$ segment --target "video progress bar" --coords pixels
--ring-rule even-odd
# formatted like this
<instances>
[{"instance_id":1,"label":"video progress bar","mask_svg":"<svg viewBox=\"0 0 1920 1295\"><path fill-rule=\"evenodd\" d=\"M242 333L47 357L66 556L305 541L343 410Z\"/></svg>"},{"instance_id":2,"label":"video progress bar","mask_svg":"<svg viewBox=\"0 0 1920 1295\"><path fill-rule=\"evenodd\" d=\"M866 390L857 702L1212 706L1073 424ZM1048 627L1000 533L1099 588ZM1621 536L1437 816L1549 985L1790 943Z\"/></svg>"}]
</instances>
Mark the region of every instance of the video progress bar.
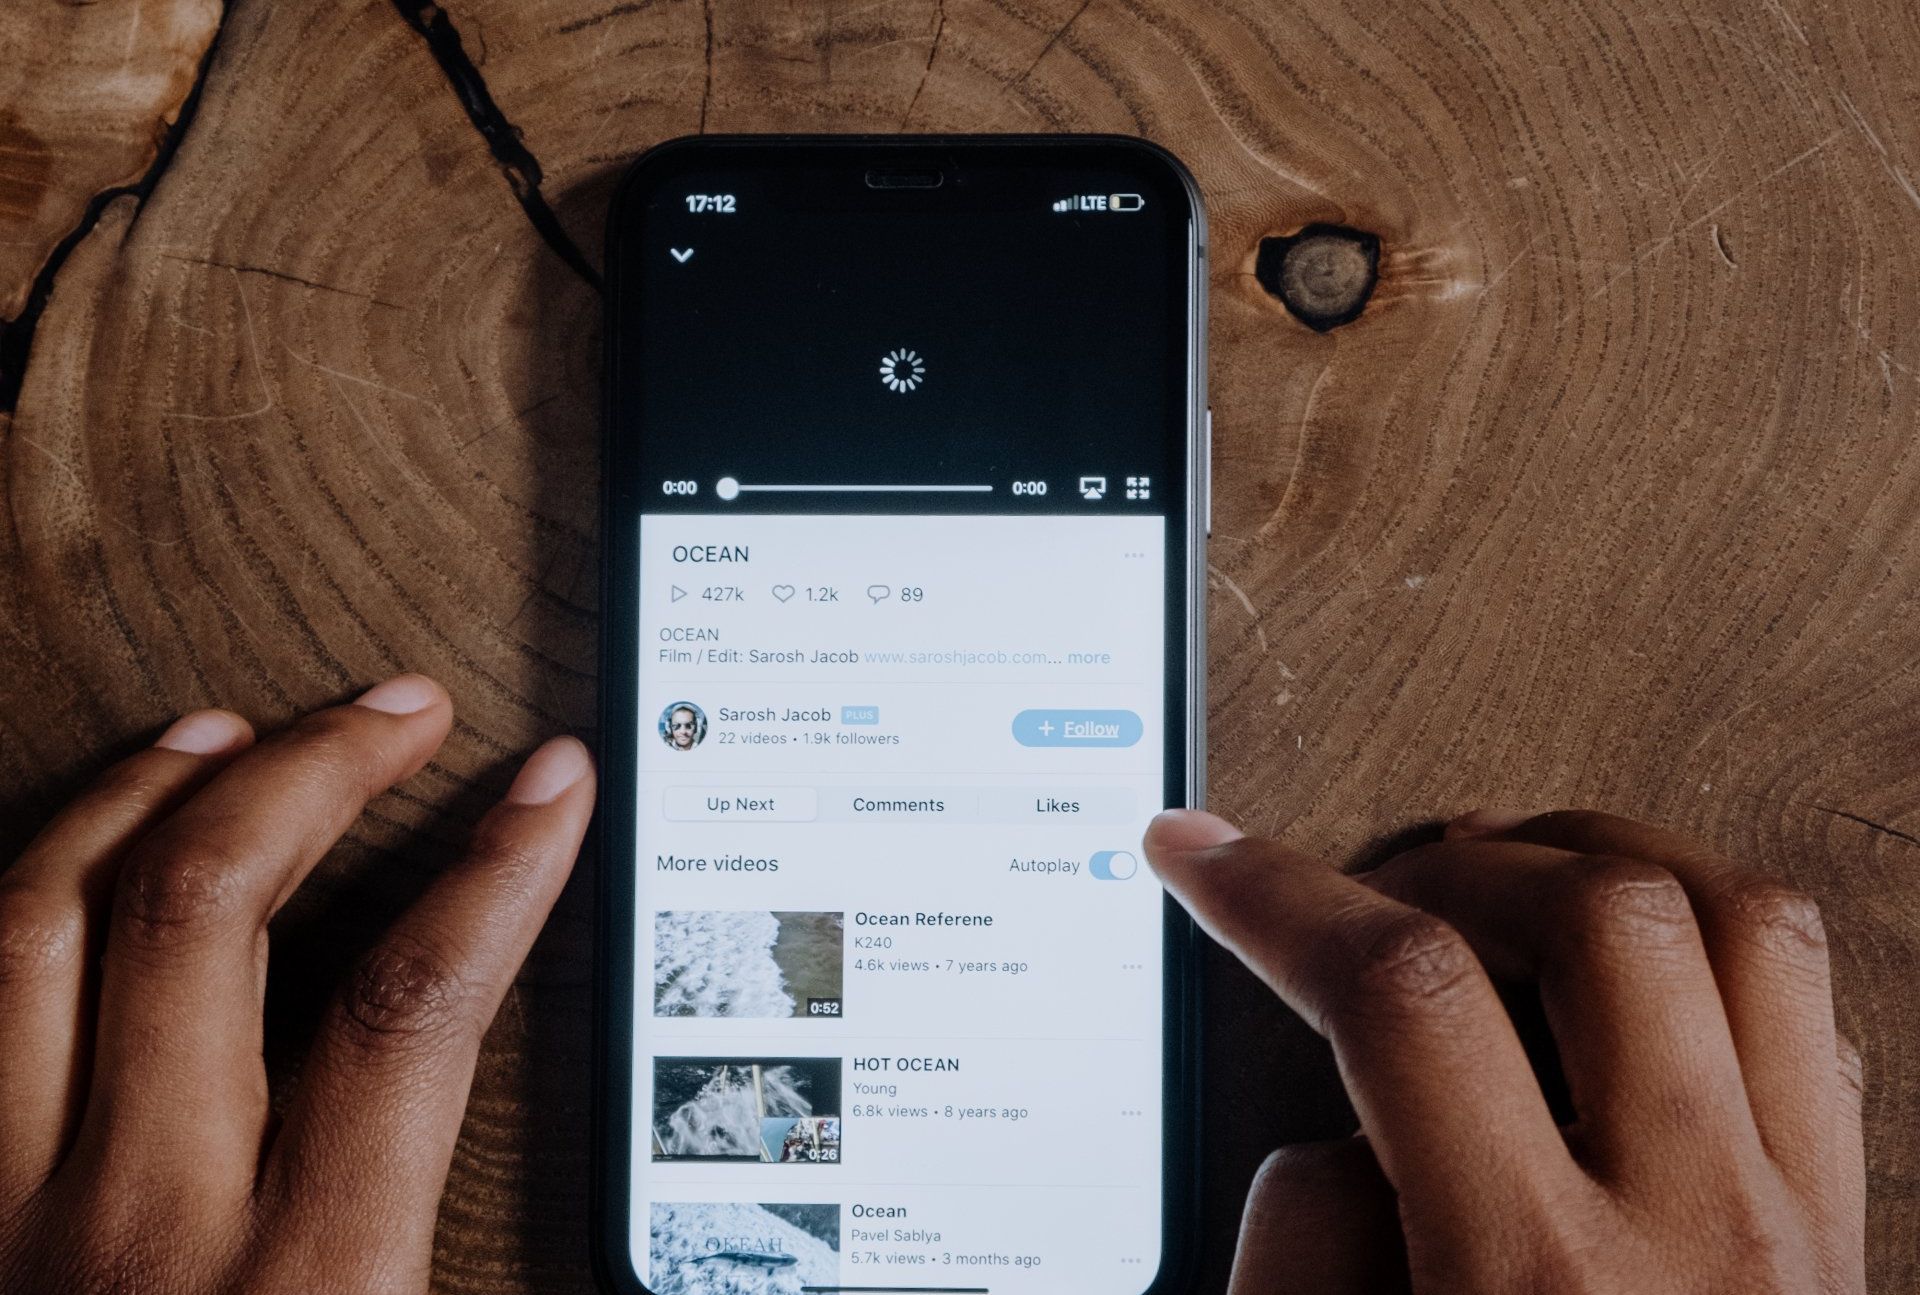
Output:
<instances>
[{"instance_id":1,"label":"video progress bar","mask_svg":"<svg viewBox=\"0 0 1920 1295\"><path fill-rule=\"evenodd\" d=\"M795 493L991 493L994 487L989 484L787 484L760 484L738 483L735 488L739 493L758 492Z\"/></svg>"}]
</instances>

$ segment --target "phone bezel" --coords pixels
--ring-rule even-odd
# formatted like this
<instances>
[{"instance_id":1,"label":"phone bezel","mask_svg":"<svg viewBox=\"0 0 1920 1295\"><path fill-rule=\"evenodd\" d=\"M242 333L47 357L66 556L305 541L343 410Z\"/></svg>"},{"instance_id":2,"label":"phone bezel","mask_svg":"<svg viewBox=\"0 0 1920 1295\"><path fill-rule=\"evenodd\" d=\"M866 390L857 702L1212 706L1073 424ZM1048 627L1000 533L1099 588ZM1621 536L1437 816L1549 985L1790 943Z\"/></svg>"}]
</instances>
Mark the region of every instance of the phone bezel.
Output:
<instances>
[{"instance_id":1,"label":"phone bezel","mask_svg":"<svg viewBox=\"0 0 1920 1295\"><path fill-rule=\"evenodd\" d=\"M1199 189L1185 166L1165 148L1135 137L1107 135L737 135L679 137L639 156L624 175L610 205L606 242L601 528L600 764L602 799L598 825L590 1228L593 1270L602 1289L622 1295L653 1295L637 1276L630 1251L632 1118L637 872L611 862L633 857L637 832L633 794L641 725L636 707L638 518L637 463L614 434L621 358L620 296L636 197L670 176L687 154L706 151L791 150L795 164L817 150L857 151L878 167L1008 148L1035 166L1056 157L1063 176L1117 155L1162 171L1163 191L1181 193L1187 205L1186 463L1184 588L1177 593L1185 632L1186 805L1201 806L1205 790L1205 606L1210 454L1206 391L1207 272L1205 212ZM1165 902L1163 1219L1160 1269L1141 1295L1176 1295L1192 1275L1199 1197L1199 986L1196 929L1170 897Z\"/></svg>"}]
</instances>

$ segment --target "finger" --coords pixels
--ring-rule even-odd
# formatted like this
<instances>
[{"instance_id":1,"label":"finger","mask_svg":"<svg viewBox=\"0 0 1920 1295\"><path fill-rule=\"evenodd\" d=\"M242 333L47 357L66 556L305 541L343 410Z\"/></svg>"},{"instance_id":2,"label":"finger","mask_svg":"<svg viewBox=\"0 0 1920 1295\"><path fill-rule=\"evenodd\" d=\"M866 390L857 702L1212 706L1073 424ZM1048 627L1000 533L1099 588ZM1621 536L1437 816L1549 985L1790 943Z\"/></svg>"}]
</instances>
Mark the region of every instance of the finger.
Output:
<instances>
[{"instance_id":1,"label":"finger","mask_svg":"<svg viewBox=\"0 0 1920 1295\"><path fill-rule=\"evenodd\" d=\"M1766 1151L1804 1198L1820 1198L1834 1190L1836 1106L1839 1098L1835 1057L1837 1048L1827 943L1817 906L1805 895L1737 865L1680 834L1608 814L1584 811L1564 811L1535 816L1498 831L1500 839L1529 842L1577 852L1631 856L1660 865L1678 879L1696 916L1731 1031L1753 1115Z\"/></svg>"},{"instance_id":2,"label":"finger","mask_svg":"<svg viewBox=\"0 0 1920 1295\"><path fill-rule=\"evenodd\" d=\"M1443 831L1443 839L1451 840L1466 837L1490 835L1520 825L1533 815L1527 813L1489 808L1482 808L1464 814L1447 823Z\"/></svg>"},{"instance_id":3,"label":"finger","mask_svg":"<svg viewBox=\"0 0 1920 1295\"><path fill-rule=\"evenodd\" d=\"M382 1237L389 1249L362 1257L369 1264L389 1264L395 1256L429 1256L437 1205L458 1134L481 1040L570 872L594 804L594 776L587 750L573 738L556 738L541 747L524 766L503 801L480 821L466 859L439 878L361 963L326 1016L263 1176L264 1202L297 1218L304 1242L337 1266L339 1227Z\"/></svg>"},{"instance_id":4,"label":"finger","mask_svg":"<svg viewBox=\"0 0 1920 1295\"><path fill-rule=\"evenodd\" d=\"M1423 1234L1453 1238L1470 1260L1484 1233L1471 1222L1491 1210L1528 1217L1586 1182L1571 1159L1504 1009L1472 951L1456 931L1432 916L1386 898L1320 863L1275 843L1241 837L1219 818L1176 810L1156 818L1145 839L1146 854L1163 881L1204 927L1331 1042L1364 1130L1412 1225L1417 1215Z\"/></svg>"},{"instance_id":5,"label":"finger","mask_svg":"<svg viewBox=\"0 0 1920 1295\"><path fill-rule=\"evenodd\" d=\"M1826 1290L1861 1295L1866 1291L1865 1261L1866 1180L1863 1129L1865 1086L1863 1059L1857 1048L1844 1036L1838 1036L1836 1066L1840 1099L1837 1104L1835 1140L1836 1189L1822 1220L1823 1255L1826 1259Z\"/></svg>"},{"instance_id":6,"label":"finger","mask_svg":"<svg viewBox=\"0 0 1920 1295\"><path fill-rule=\"evenodd\" d=\"M1447 921L1462 933L1491 973L1503 979L1536 982L1579 1119L1577 1141L1589 1166L1603 1177L1645 1182L1666 1178L1678 1158L1723 1157L1729 1147L1765 1163L1742 1086L1741 1070L1710 964L1684 890L1669 871L1641 860L1591 856L1505 839L1453 840L1409 850L1364 877L1368 886Z\"/></svg>"},{"instance_id":7,"label":"finger","mask_svg":"<svg viewBox=\"0 0 1920 1295\"><path fill-rule=\"evenodd\" d=\"M1407 1267L1395 1195L1365 1139L1349 1139L1284 1147L1269 1156L1255 1176L1245 1207L1228 1295L1390 1295L1408 1290Z\"/></svg>"},{"instance_id":8,"label":"finger","mask_svg":"<svg viewBox=\"0 0 1920 1295\"><path fill-rule=\"evenodd\" d=\"M421 675L402 675L371 690L354 704L318 711L242 755L133 848L119 876L103 954L95 1066L77 1148L89 1166L137 1161L163 1173L171 1166L217 1166L251 1186L265 1124L267 1096L261 1049L267 921L306 874L360 814L369 798L418 770L436 750L448 729L452 709L443 690Z\"/></svg>"},{"instance_id":9,"label":"finger","mask_svg":"<svg viewBox=\"0 0 1920 1295\"><path fill-rule=\"evenodd\" d=\"M224 710L201 710L181 717L150 747L114 765L55 816L0 879L0 1199L41 1184L52 1171L77 1122L88 1061L92 1008L89 947L97 917L104 912L113 876L131 845L253 740L246 720Z\"/></svg>"}]
</instances>

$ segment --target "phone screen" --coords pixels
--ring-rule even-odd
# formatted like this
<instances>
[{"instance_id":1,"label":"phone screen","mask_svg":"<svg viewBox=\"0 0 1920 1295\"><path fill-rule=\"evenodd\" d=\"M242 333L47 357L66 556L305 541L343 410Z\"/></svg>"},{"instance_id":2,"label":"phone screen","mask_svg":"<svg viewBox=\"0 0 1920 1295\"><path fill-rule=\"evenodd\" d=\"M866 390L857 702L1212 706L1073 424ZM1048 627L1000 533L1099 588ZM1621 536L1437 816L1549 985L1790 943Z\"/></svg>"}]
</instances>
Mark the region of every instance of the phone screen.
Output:
<instances>
[{"instance_id":1,"label":"phone screen","mask_svg":"<svg viewBox=\"0 0 1920 1295\"><path fill-rule=\"evenodd\" d=\"M781 1295L843 1291L1142 1295L1161 1274L1184 1163L1184 921L1174 916L1138 851L1151 815L1197 795L1194 664L1200 220L1178 171L1139 145L736 145L685 146L641 167L616 215L608 596L624 650L608 657L608 749L624 752L604 821L615 944L631 950L611 1023L614 1247L653 1295Z\"/></svg>"}]
</instances>

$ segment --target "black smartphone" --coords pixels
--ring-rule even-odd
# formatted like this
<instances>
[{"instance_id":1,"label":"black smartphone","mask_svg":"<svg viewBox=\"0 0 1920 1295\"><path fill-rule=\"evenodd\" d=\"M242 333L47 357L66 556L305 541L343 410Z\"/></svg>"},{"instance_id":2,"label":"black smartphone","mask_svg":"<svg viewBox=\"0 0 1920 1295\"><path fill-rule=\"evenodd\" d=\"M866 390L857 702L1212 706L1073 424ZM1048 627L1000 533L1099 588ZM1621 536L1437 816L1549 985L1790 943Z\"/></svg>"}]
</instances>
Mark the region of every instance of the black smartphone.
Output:
<instances>
[{"instance_id":1,"label":"black smartphone","mask_svg":"<svg viewBox=\"0 0 1920 1295\"><path fill-rule=\"evenodd\" d=\"M1180 1289L1196 1189L1193 930L1140 859L1141 830L1160 808L1201 803L1207 471L1204 215L1195 184L1173 156L1138 139L1071 137L706 137L665 143L639 160L618 190L608 236L595 1260L606 1289L666 1295L935 1292L1005 1295L1159 1295Z\"/></svg>"}]
</instances>

